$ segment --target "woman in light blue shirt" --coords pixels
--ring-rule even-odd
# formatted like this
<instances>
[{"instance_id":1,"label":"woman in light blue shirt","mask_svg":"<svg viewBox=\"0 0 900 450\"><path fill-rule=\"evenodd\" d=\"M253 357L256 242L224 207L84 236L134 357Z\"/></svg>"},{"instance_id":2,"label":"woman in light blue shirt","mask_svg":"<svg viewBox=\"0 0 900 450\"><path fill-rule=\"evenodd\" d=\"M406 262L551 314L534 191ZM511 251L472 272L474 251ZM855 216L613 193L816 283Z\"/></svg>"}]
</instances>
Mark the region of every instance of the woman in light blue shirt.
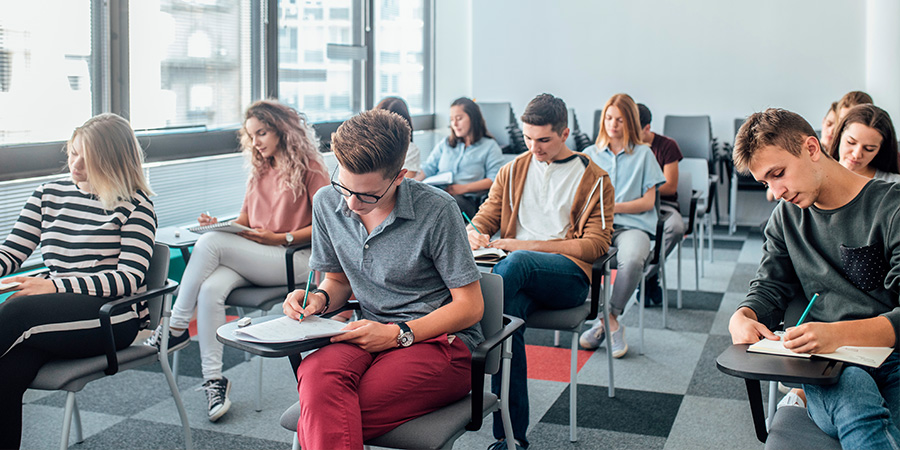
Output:
<instances>
[{"instance_id":1,"label":"woman in light blue shirt","mask_svg":"<svg viewBox=\"0 0 900 450\"><path fill-rule=\"evenodd\" d=\"M617 273L610 300L611 306L610 325L613 355L618 358L624 356L628 348L624 338L624 326L617 321L642 277L644 264L650 253L650 242L657 220L655 205L657 187L665 183L666 179L650 147L641 142L638 109L632 98L626 94L616 94L607 101L601 118L599 134L595 145L583 150L596 164L608 172L615 191L615 209L612 245L618 248L617 259ZM582 334L580 342L584 348L598 348L604 337L603 322L599 321L592 328Z\"/></svg>"},{"instance_id":2,"label":"woman in light blue shirt","mask_svg":"<svg viewBox=\"0 0 900 450\"><path fill-rule=\"evenodd\" d=\"M502 151L487 129L485 121L477 104L468 98L463 97L452 102L450 110L450 136L436 145L423 165L417 178L421 179L445 172L452 173L452 183L446 186L445 190L455 198L462 212L473 218L486 192L490 189L496 175L503 163Z\"/></svg>"}]
</instances>

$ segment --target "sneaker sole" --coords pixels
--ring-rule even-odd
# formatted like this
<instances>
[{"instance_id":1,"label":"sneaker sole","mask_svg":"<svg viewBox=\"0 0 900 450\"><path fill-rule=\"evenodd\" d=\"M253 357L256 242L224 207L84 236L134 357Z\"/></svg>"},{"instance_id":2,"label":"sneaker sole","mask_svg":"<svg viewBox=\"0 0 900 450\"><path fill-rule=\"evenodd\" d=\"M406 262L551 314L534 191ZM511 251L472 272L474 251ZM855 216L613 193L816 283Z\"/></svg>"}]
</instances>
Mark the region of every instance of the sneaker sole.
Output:
<instances>
[{"instance_id":1,"label":"sneaker sole","mask_svg":"<svg viewBox=\"0 0 900 450\"><path fill-rule=\"evenodd\" d=\"M227 413L231 406L231 402L228 396L230 393L231 386L232 384L230 380L227 381L226 388L225 399L221 408L213 414L208 415L211 422L215 422Z\"/></svg>"},{"instance_id":2,"label":"sneaker sole","mask_svg":"<svg viewBox=\"0 0 900 450\"><path fill-rule=\"evenodd\" d=\"M628 345L626 344L624 348L620 350L613 351L612 357L616 358L620 358L624 356L627 353L628 349Z\"/></svg>"},{"instance_id":3,"label":"sneaker sole","mask_svg":"<svg viewBox=\"0 0 900 450\"><path fill-rule=\"evenodd\" d=\"M171 353L179 350L185 348L190 345L191 341L192 340L188 339L186 340L185 340L173 347L168 348L168 352Z\"/></svg>"}]
</instances>

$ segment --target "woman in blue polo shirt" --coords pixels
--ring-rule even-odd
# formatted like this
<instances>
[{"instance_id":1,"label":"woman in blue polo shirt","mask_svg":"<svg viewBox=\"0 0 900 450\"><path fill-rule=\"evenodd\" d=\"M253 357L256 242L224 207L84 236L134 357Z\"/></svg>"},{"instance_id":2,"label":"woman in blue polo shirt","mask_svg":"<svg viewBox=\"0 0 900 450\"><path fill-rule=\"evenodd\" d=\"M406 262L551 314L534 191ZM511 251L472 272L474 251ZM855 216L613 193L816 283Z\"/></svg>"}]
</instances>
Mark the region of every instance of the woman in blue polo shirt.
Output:
<instances>
[{"instance_id":1,"label":"woman in blue polo shirt","mask_svg":"<svg viewBox=\"0 0 900 450\"><path fill-rule=\"evenodd\" d=\"M450 110L450 136L438 144L432 151L417 178L422 179L438 174L448 172L452 174L452 183L444 188L454 197L461 211L473 218L486 192L490 189L496 175L503 163L502 151L487 129L485 121L477 104L468 98L463 97L452 102Z\"/></svg>"},{"instance_id":2,"label":"woman in blue polo shirt","mask_svg":"<svg viewBox=\"0 0 900 450\"><path fill-rule=\"evenodd\" d=\"M607 101L603 110L598 137L595 145L583 150L596 164L608 172L615 191L615 209L612 245L618 248L617 259L617 273L610 300L611 307L610 322L613 356L617 358L624 356L628 348L624 338L624 327L617 320L640 281L644 265L650 253L650 243L657 220L655 207L656 189L667 181L650 147L641 142L638 109L632 98L626 94L616 94ZM582 346L590 349L597 348L603 340L604 329L600 320L591 329L583 333L580 340Z\"/></svg>"}]
</instances>

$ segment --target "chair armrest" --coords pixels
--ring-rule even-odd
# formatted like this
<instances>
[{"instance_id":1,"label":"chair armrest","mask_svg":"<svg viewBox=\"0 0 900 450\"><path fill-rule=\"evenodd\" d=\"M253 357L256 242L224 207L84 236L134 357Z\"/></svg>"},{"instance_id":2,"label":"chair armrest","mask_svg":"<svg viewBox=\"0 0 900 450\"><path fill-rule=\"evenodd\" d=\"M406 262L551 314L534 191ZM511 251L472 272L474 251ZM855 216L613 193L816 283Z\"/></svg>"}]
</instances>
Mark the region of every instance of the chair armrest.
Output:
<instances>
[{"instance_id":1,"label":"chair armrest","mask_svg":"<svg viewBox=\"0 0 900 450\"><path fill-rule=\"evenodd\" d=\"M165 285L159 288L154 289L150 289L142 293L110 301L102 305L99 311L100 328L101 332L105 334L104 341L104 350L108 362L108 366L105 370L106 375L114 375L118 370L118 363L115 345L115 339L111 323L111 316L130 307L131 305L147 299L172 293L177 288L178 283L172 280L167 279Z\"/></svg>"},{"instance_id":2,"label":"chair armrest","mask_svg":"<svg viewBox=\"0 0 900 450\"><path fill-rule=\"evenodd\" d=\"M658 216L656 227L655 240L655 244L651 260L654 264L662 261L663 243L665 228L665 223L673 214L673 212L669 210L660 210Z\"/></svg>"},{"instance_id":3,"label":"chair armrest","mask_svg":"<svg viewBox=\"0 0 900 450\"><path fill-rule=\"evenodd\" d=\"M592 320L597 317L599 310L599 305L600 283L601 278L607 275L604 271L606 265L617 253L617 247L609 247L608 251L594 262L592 269L592 284L590 292L591 308L586 320Z\"/></svg>"},{"instance_id":4,"label":"chair armrest","mask_svg":"<svg viewBox=\"0 0 900 450\"><path fill-rule=\"evenodd\" d=\"M484 390L485 368L488 353L509 338L520 328L524 326L524 322L521 318L510 316L503 314L504 326L500 331L491 336L486 337L484 341L473 349L471 370L472 378L471 382L472 390L472 414L470 422L466 426L466 430L475 431L481 428L483 420L483 409L482 409ZM509 376L508 372L502 376Z\"/></svg>"},{"instance_id":5,"label":"chair armrest","mask_svg":"<svg viewBox=\"0 0 900 450\"><path fill-rule=\"evenodd\" d=\"M693 190L690 202L689 211L689 221L688 226L684 234L688 235L692 233L694 228L694 224L696 219L698 203L701 198L702 194L700 191Z\"/></svg>"},{"instance_id":6,"label":"chair armrest","mask_svg":"<svg viewBox=\"0 0 900 450\"><path fill-rule=\"evenodd\" d=\"M286 276L288 291L291 292L295 290L296 286L294 270L294 263L293 259L294 255L298 250L310 247L310 244L301 244L303 245L290 246L286 248L285 252L286 272Z\"/></svg>"}]
</instances>

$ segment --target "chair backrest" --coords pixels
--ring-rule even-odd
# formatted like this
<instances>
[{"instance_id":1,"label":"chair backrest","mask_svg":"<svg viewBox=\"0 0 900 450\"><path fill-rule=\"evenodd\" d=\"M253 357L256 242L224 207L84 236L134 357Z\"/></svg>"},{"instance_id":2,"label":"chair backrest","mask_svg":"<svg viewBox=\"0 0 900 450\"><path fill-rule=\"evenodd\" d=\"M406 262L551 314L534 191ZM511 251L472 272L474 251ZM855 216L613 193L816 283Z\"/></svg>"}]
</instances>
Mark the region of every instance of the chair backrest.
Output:
<instances>
[{"instance_id":1,"label":"chair backrest","mask_svg":"<svg viewBox=\"0 0 900 450\"><path fill-rule=\"evenodd\" d=\"M507 102L477 102L478 105L484 118L488 130L502 149L510 145L510 140L506 127L511 123L512 111L511 103Z\"/></svg>"},{"instance_id":2,"label":"chair backrest","mask_svg":"<svg viewBox=\"0 0 900 450\"><path fill-rule=\"evenodd\" d=\"M170 258L170 254L169 247L160 243L155 243L146 278L146 285L147 289L156 289L164 286L167 281ZM155 329L161 319L162 305L164 296L158 296L148 300L148 307L150 314L150 328Z\"/></svg>"},{"instance_id":3,"label":"chair backrest","mask_svg":"<svg viewBox=\"0 0 900 450\"><path fill-rule=\"evenodd\" d=\"M499 332L503 327L503 281L501 276L493 273L483 273L480 282L484 303L484 311L482 319L480 323L484 336L491 336ZM496 374L500 368L500 357L502 346L498 346L488 354L485 366L485 372L491 374Z\"/></svg>"},{"instance_id":4,"label":"chair backrest","mask_svg":"<svg viewBox=\"0 0 900 450\"><path fill-rule=\"evenodd\" d=\"M746 120L746 118L735 118L734 121L734 130L735 136L736 136L740 128Z\"/></svg>"},{"instance_id":5,"label":"chair backrest","mask_svg":"<svg viewBox=\"0 0 900 450\"><path fill-rule=\"evenodd\" d=\"M705 206L709 199L709 170L707 161L699 158L686 158L679 162L679 187L682 185L681 178L684 174L690 174L691 186L692 190L700 192L700 202ZM679 190L679 201L681 198L681 193Z\"/></svg>"},{"instance_id":6,"label":"chair backrest","mask_svg":"<svg viewBox=\"0 0 900 450\"><path fill-rule=\"evenodd\" d=\"M569 129L569 135L566 140L566 145L569 149L574 150L578 150L577 145L575 141L575 124L576 120L574 108L568 108L567 112L568 120L567 126Z\"/></svg>"},{"instance_id":7,"label":"chair backrest","mask_svg":"<svg viewBox=\"0 0 900 450\"><path fill-rule=\"evenodd\" d=\"M592 142L596 142L597 137L599 133L600 125L600 121L602 117L602 109L598 109L594 111L593 122L593 127Z\"/></svg>"},{"instance_id":8,"label":"chair backrest","mask_svg":"<svg viewBox=\"0 0 900 450\"><path fill-rule=\"evenodd\" d=\"M663 134L675 140L678 144L684 157L701 158L707 161L712 160L712 142L711 121L709 115L695 116L678 116L666 115L664 121L664 127Z\"/></svg>"}]
</instances>

